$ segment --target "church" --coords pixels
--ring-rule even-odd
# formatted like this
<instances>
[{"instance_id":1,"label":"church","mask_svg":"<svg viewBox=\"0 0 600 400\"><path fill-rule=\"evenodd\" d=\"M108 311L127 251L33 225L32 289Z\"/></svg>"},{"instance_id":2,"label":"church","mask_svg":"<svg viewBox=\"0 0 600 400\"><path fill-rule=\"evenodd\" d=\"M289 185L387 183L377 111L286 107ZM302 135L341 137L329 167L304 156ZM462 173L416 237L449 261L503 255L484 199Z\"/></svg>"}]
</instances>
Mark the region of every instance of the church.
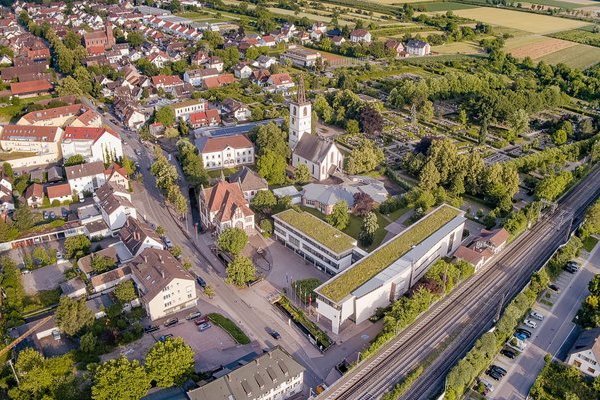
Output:
<instances>
[{"instance_id":1,"label":"church","mask_svg":"<svg viewBox=\"0 0 600 400\"><path fill-rule=\"evenodd\" d=\"M306 100L304 89L303 79L301 77L298 88L297 100L290 103L290 111L289 136L288 140L289 145L292 150L292 167L297 168L300 164L305 164L314 178L319 181L325 180L337 170L343 170L343 155L332 139L325 139L312 134L312 110L311 103Z\"/></svg>"}]
</instances>

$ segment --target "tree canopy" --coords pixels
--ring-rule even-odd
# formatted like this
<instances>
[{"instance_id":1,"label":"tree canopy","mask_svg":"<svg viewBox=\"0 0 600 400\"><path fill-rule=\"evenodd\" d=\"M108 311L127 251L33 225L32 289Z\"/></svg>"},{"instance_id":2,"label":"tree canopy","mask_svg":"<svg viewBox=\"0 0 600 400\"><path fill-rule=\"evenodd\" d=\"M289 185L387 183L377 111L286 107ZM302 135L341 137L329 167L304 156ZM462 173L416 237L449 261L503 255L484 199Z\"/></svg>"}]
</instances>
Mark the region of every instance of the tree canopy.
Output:
<instances>
[{"instance_id":1,"label":"tree canopy","mask_svg":"<svg viewBox=\"0 0 600 400\"><path fill-rule=\"evenodd\" d=\"M234 256L240 254L243 249L244 249L248 242L248 236L246 232L242 229L234 227L235 228L228 228L222 231L219 236L217 240L217 245L219 249L228 253Z\"/></svg>"},{"instance_id":2,"label":"tree canopy","mask_svg":"<svg viewBox=\"0 0 600 400\"><path fill-rule=\"evenodd\" d=\"M227 267L226 271L227 275L226 282L241 287L252 281L256 278L256 268L253 263L251 259L245 256L237 255L233 260Z\"/></svg>"},{"instance_id":3,"label":"tree canopy","mask_svg":"<svg viewBox=\"0 0 600 400\"><path fill-rule=\"evenodd\" d=\"M145 396L150 387L150 380L145 370L137 360L130 361L123 357L102 363L98 366L93 376L92 395L92 400L112 400L116 399L125 400L138 400Z\"/></svg>"},{"instance_id":4,"label":"tree canopy","mask_svg":"<svg viewBox=\"0 0 600 400\"><path fill-rule=\"evenodd\" d=\"M194 352L189 345L184 342L182 338L176 337L162 342L158 342L154 344L146 356L145 365L148 376L151 380L155 381L157 386L164 388L182 384L190 374L194 372Z\"/></svg>"},{"instance_id":5,"label":"tree canopy","mask_svg":"<svg viewBox=\"0 0 600 400\"><path fill-rule=\"evenodd\" d=\"M70 336L74 336L81 332L85 328L91 326L95 320L95 316L91 309L87 306L85 298L75 299L66 296L62 296L55 313L57 324L61 331Z\"/></svg>"}]
</instances>

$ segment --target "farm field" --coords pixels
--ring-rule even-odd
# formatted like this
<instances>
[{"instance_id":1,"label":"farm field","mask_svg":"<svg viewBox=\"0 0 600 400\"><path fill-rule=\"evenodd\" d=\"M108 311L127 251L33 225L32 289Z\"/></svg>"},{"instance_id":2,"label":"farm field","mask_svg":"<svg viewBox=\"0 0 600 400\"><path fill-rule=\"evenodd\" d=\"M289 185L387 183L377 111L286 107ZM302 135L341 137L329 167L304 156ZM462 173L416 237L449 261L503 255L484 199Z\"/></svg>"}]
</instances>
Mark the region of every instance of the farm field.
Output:
<instances>
[{"instance_id":1,"label":"farm field","mask_svg":"<svg viewBox=\"0 0 600 400\"><path fill-rule=\"evenodd\" d=\"M590 4L584 0L580 1L558 0L532 0L526 3L522 3L525 8L525 4L532 4L541 5L566 9L574 9L585 5Z\"/></svg>"},{"instance_id":2,"label":"farm field","mask_svg":"<svg viewBox=\"0 0 600 400\"><path fill-rule=\"evenodd\" d=\"M483 7L472 9L458 10L453 13L459 16L476 20L494 25L498 25L521 30L528 32L542 34L547 34L571 29L575 29L589 24L588 22L572 20L556 17L541 15L510 10Z\"/></svg>"},{"instance_id":3,"label":"farm field","mask_svg":"<svg viewBox=\"0 0 600 400\"><path fill-rule=\"evenodd\" d=\"M452 10L456 10L477 8L477 6L461 3L450 2L434 1L435 2L430 2L414 3L413 6L419 8L417 9L422 9L427 12L436 12Z\"/></svg>"},{"instance_id":4,"label":"farm field","mask_svg":"<svg viewBox=\"0 0 600 400\"><path fill-rule=\"evenodd\" d=\"M570 47L576 46L575 43L563 40L540 36L534 36L530 37L520 38L516 41L522 44L515 46L507 46L507 48L514 57L520 58L529 57L535 60ZM528 41L524 40L526 39L531 39Z\"/></svg>"},{"instance_id":5,"label":"farm field","mask_svg":"<svg viewBox=\"0 0 600 400\"><path fill-rule=\"evenodd\" d=\"M481 48L476 44L472 42L454 42L432 47L432 52L442 54L473 54L481 52Z\"/></svg>"},{"instance_id":6,"label":"farm field","mask_svg":"<svg viewBox=\"0 0 600 400\"><path fill-rule=\"evenodd\" d=\"M600 34L591 32L586 30L576 29L577 30L572 30L560 32L550 35L555 38L566 40L582 44L585 44L597 47L600 47Z\"/></svg>"},{"instance_id":7,"label":"farm field","mask_svg":"<svg viewBox=\"0 0 600 400\"><path fill-rule=\"evenodd\" d=\"M600 48L581 44L577 44L570 47L553 53L538 59L538 61L542 60L548 63L554 64L563 63L571 67L582 69L582 70L590 67L600 62Z\"/></svg>"}]
</instances>

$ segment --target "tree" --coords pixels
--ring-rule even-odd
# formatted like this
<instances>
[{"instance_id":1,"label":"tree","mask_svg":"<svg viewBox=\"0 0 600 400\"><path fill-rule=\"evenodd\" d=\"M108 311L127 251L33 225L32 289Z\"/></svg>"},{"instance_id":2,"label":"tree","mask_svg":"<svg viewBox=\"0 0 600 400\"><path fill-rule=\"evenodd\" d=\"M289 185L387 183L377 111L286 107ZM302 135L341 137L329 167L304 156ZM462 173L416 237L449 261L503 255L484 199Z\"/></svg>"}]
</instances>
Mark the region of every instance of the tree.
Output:
<instances>
[{"instance_id":1,"label":"tree","mask_svg":"<svg viewBox=\"0 0 600 400\"><path fill-rule=\"evenodd\" d=\"M310 171L307 165L305 164L301 164L295 169L294 173L294 177L296 181L297 184L305 184L310 182L312 178Z\"/></svg>"},{"instance_id":2,"label":"tree","mask_svg":"<svg viewBox=\"0 0 600 400\"><path fill-rule=\"evenodd\" d=\"M176 337L164 342L158 342L154 344L146 356L145 365L148 376L151 380L155 381L157 386L164 388L182 384L194 371L194 351L184 342L182 338Z\"/></svg>"},{"instance_id":3,"label":"tree","mask_svg":"<svg viewBox=\"0 0 600 400\"><path fill-rule=\"evenodd\" d=\"M197 147L186 140L182 140L177 144L183 171L189 183L195 186L205 185L208 184L208 174L205 170L202 157L198 153Z\"/></svg>"},{"instance_id":4,"label":"tree","mask_svg":"<svg viewBox=\"0 0 600 400\"><path fill-rule=\"evenodd\" d=\"M125 400L138 400L145 396L151 386L149 377L144 369L137 360L130 361L123 357L116 359L110 360L98 366L93 376L92 395L92 400L112 400L116 399Z\"/></svg>"},{"instance_id":5,"label":"tree","mask_svg":"<svg viewBox=\"0 0 600 400\"><path fill-rule=\"evenodd\" d=\"M4 162L2 165L2 173L12 179L13 177L14 179L14 174L13 169L11 164L7 162Z\"/></svg>"},{"instance_id":6,"label":"tree","mask_svg":"<svg viewBox=\"0 0 600 400\"><path fill-rule=\"evenodd\" d=\"M124 303L128 303L132 301L137 297L135 289L132 280L126 280L128 281L121 282L116 286L114 292L113 292L115 296L119 302Z\"/></svg>"},{"instance_id":7,"label":"tree","mask_svg":"<svg viewBox=\"0 0 600 400\"><path fill-rule=\"evenodd\" d=\"M92 325L95 319L94 313L87 306L85 297L76 300L69 297L63 296L61 298L55 314L57 324L61 331L70 336L76 336L82 329Z\"/></svg>"},{"instance_id":8,"label":"tree","mask_svg":"<svg viewBox=\"0 0 600 400\"><path fill-rule=\"evenodd\" d=\"M374 212L370 212L365 215L363 220L361 230L359 234L359 240L364 246L368 246L372 244L374 236L374 234L379 228L377 217Z\"/></svg>"},{"instance_id":9,"label":"tree","mask_svg":"<svg viewBox=\"0 0 600 400\"><path fill-rule=\"evenodd\" d=\"M441 176L435 165L434 161L430 159L425 165L421 171L419 175L419 187L423 190L427 191L431 191L438 187L441 180Z\"/></svg>"},{"instance_id":10,"label":"tree","mask_svg":"<svg viewBox=\"0 0 600 400\"><path fill-rule=\"evenodd\" d=\"M566 131L562 129L557 129L552 135L552 139L555 145L562 145L566 143L568 138L567 133Z\"/></svg>"},{"instance_id":11,"label":"tree","mask_svg":"<svg viewBox=\"0 0 600 400\"><path fill-rule=\"evenodd\" d=\"M285 183L286 179L286 170L287 166L286 159L281 153L277 153L268 149L262 156L260 156L257 162L257 168L259 175L267 180L270 185L279 185Z\"/></svg>"},{"instance_id":12,"label":"tree","mask_svg":"<svg viewBox=\"0 0 600 400\"><path fill-rule=\"evenodd\" d=\"M134 48L139 48L143 45L144 41L145 41L143 36L140 32L136 31L132 31L127 34L127 42Z\"/></svg>"},{"instance_id":13,"label":"tree","mask_svg":"<svg viewBox=\"0 0 600 400\"><path fill-rule=\"evenodd\" d=\"M365 216L373 210L374 206L374 200L368 193L358 192L353 195L354 205L354 209L353 211L355 215L361 216Z\"/></svg>"},{"instance_id":14,"label":"tree","mask_svg":"<svg viewBox=\"0 0 600 400\"><path fill-rule=\"evenodd\" d=\"M254 280L256 276L256 269L251 259L245 256L237 255L233 260L228 266L226 270L227 275L226 282L241 287Z\"/></svg>"},{"instance_id":15,"label":"tree","mask_svg":"<svg viewBox=\"0 0 600 400\"><path fill-rule=\"evenodd\" d=\"M158 235L162 237L163 236L165 235L165 231L164 227L163 227L159 225L160 226L157 226L156 230L155 230Z\"/></svg>"},{"instance_id":16,"label":"tree","mask_svg":"<svg viewBox=\"0 0 600 400\"><path fill-rule=\"evenodd\" d=\"M215 290L211 287L213 286L207 285L204 289L204 294L211 299L216 295Z\"/></svg>"},{"instance_id":17,"label":"tree","mask_svg":"<svg viewBox=\"0 0 600 400\"><path fill-rule=\"evenodd\" d=\"M277 203L277 199L273 193L269 190L259 190L251 201L250 206L255 210L262 213L269 213L272 209Z\"/></svg>"},{"instance_id":18,"label":"tree","mask_svg":"<svg viewBox=\"0 0 600 400\"><path fill-rule=\"evenodd\" d=\"M539 183L536 187L535 192L537 198L552 201L559 197L567 188L573 179L573 174L569 171L564 171L558 174L548 176L541 181Z\"/></svg>"},{"instance_id":19,"label":"tree","mask_svg":"<svg viewBox=\"0 0 600 400\"><path fill-rule=\"evenodd\" d=\"M337 228L341 230L345 229L349 222L350 218L348 211L348 205L345 201L341 200L334 204L331 214L326 217L328 223Z\"/></svg>"},{"instance_id":20,"label":"tree","mask_svg":"<svg viewBox=\"0 0 600 400\"><path fill-rule=\"evenodd\" d=\"M371 171L383 162L384 158L383 150L381 148L377 148L371 140L363 139L361 144L353 149L346 159L346 169L349 174L359 174Z\"/></svg>"},{"instance_id":21,"label":"tree","mask_svg":"<svg viewBox=\"0 0 600 400\"><path fill-rule=\"evenodd\" d=\"M88 94L92 92L93 82L92 77L89 72L84 66L79 66L74 69L73 76L79 85L79 86L84 93Z\"/></svg>"},{"instance_id":22,"label":"tree","mask_svg":"<svg viewBox=\"0 0 600 400\"><path fill-rule=\"evenodd\" d=\"M106 272L111 270L116 267L116 260L111 257L105 256L101 254L92 254L91 259L91 266L93 271L98 274Z\"/></svg>"},{"instance_id":23,"label":"tree","mask_svg":"<svg viewBox=\"0 0 600 400\"><path fill-rule=\"evenodd\" d=\"M180 246L176 245L177 246L174 246L169 250L172 255L176 258L180 258L182 255L182 249Z\"/></svg>"},{"instance_id":24,"label":"tree","mask_svg":"<svg viewBox=\"0 0 600 400\"><path fill-rule=\"evenodd\" d=\"M434 115L434 107L432 102L428 100L427 100L422 103L422 104L419 111L420 117L423 121L428 122L429 122L433 119Z\"/></svg>"},{"instance_id":25,"label":"tree","mask_svg":"<svg viewBox=\"0 0 600 400\"><path fill-rule=\"evenodd\" d=\"M81 96L85 94L82 89L74 78L70 76L68 76L63 79L59 81L59 84L56 90L59 96L65 96L72 95Z\"/></svg>"},{"instance_id":26,"label":"tree","mask_svg":"<svg viewBox=\"0 0 600 400\"><path fill-rule=\"evenodd\" d=\"M82 154L75 154L68 158L67 157L67 161L65 161L65 167L69 167L73 165L77 165L85 163L85 159Z\"/></svg>"},{"instance_id":27,"label":"tree","mask_svg":"<svg viewBox=\"0 0 600 400\"><path fill-rule=\"evenodd\" d=\"M510 114L507 122L513 132L517 135L524 133L529 127L529 116L527 112L523 109L519 109L514 112Z\"/></svg>"},{"instance_id":28,"label":"tree","mask_svg":"<svg viewBox=\"0 0 600 400\"><path fill-rule=\"evenodd\" d=\"M347 121L346 126L345 128L347 133L353 135L360 133L360 126L358 121L353 119Z\"/></svg>"},{"instance_id":29,"label":"tree","mask_svg":"<svg viewBox=\"0 0 600 400\"><path fill-rule=\"evenodd\" d=\"M174 111L172 107L168 106L164 106L155 112L155 116L154 118L156 122L160 122L166 127L172 127L176 124L176 119Z\"/></svg>"},{"instance_id":30,"label":"tree","mask_svg":"<svg viewBox=\"0 0 600 400\"><path fill-rule=\"evenodd\" d=\"M128 176L130 177L135 173L136 169L135 162L130 158L124 155L121 161L122 166L125 170Z\"/></svg>"},{"instance_id":31,"label":"tree","mask_svg":"<svg viewBox=\"0 0 600 400\"><path fill-rule=\"evenodd\" d=\"M248 235L242 228L227 228L221 232L217 240L217 245L220 250L228 253L235 256L241 253L243 249L244 249L248 242Z\"/></svg>"},{"instance_id":32,"label":"tree","mask_svg":"<svg viewBox=\"0 0 600 400\"><path fill-rule=\"evenodd\" d=\"M80 258L90 253L91 241L84 235L75 235L77 236L72 236L66 239L64 243L65 255L67 259L76 258Z\"/></svg>"},{"instance_id":33,"label":"tree","mask_svg":"<svg viewBox=\"0 0 600 400\"><path fill-rule=\"evenodd\" d=\"M366 105L360 113L360 119L362 131L370 135L380 134L382 132L384 123L383 117L380 112L380 111L371 105Z\"/></svg>"},{"instance_id":34,"label":"tree","mask_svg":"<svg viewBox=\"0 0 600 400\"><path fill-rule=\"evenodd\" d=\"M581 227L581 236L585 238L591 235L600 233L600 202L596 202L595 204L591 206L588 210L584 221Z\"/></svg>"},{"instance_id":35,"label":"tree","mask_svg":"<svg viewBox=\"0 0 600 400\"><path fill-rule=\"evenodd\" d=\"M89 332L81 336L80 341L80 351L84 353L90 354L94 354L96 350L97 346L97 339L93 332Z\"/></svg>"},{"instance_id":36,"label":"tree","mask_svg":"<svg viewBox=\"0 0 600 400\"><path fill-rule=\"evenodd\" d=\"M256 137L256 143L259 149L258 154L263 155L270 151L271 151L286 158L290 156L290 149L287 140L287 134L278 126L275 123L271 122L268 124L262 125L254 129L251 135Z\"/></svg>"},{"instance_id":37,"label":"tree","mask_svg":"<svg viewBox=\"0 0 600 400\"><path fill-rule=\"evenodd\" d=\"M167 195L167 201L172 204L178 214L183 215L188 211L188 204L187 200L181 191L179 187L173 185L168 188Z\"/></svg>"}]
</instances>

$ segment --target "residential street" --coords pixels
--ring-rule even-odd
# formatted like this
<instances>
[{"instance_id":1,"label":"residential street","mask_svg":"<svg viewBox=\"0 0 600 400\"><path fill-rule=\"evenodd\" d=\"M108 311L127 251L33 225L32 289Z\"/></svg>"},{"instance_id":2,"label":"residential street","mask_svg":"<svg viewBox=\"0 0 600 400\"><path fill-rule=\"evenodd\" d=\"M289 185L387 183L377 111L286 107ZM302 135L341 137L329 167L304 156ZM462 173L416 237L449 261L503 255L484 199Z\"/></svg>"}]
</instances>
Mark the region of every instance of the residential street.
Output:
<instances>
[{"instance_id":1,"label":"residential street","mask_svg":"<svg viewBox=\"0 0 600 400\"><path fill-rule=\"evenodd\" d=\"M555 358L558 353L566 354L573 341L576 333L576 325L572 321L580 307L581 302L588 294L587 285L594 275L600 273L600 246L596 246L581 270L574 276L564 271L558 281L558 286L562 288L562 292L555 302L551 310L546 306L540 305L535 308L545 315L544 321L534 331L534 336L522 354L513 363L503 363L509 366L507 375L499 382L494 382L495 389L489 398L501 400L526 399L530 389L544 365L544 358L545 354L552 354ZM565 286L568 278L572 278L568 284L570 286Z\"/></svg>"}]
</instances>

